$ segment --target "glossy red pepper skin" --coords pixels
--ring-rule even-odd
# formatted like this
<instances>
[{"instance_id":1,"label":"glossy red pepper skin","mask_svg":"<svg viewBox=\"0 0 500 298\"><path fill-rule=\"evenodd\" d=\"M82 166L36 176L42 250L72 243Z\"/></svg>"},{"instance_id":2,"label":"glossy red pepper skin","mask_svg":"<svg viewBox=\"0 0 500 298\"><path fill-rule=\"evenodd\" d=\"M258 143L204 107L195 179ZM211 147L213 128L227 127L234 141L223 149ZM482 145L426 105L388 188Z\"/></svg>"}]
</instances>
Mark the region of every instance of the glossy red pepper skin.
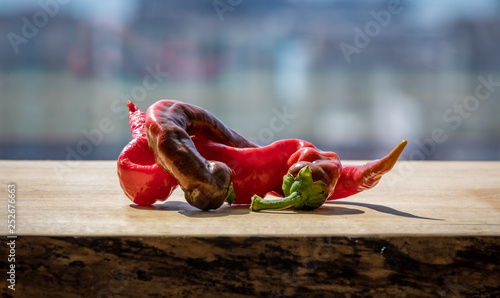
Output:
<instances>
[{"instance_id":1,"label":"glossy red pepper skin","mask_svg":"<svg viewBox=\"0 0 500 298\"><path fill-rule=\"evenodd\" d=\"M348 165L342 168L342 174L339 178L337 185L333 194L327 200L334 200L344 198L375 187L379 182L384 174L388 173L393 168L402 152L407 145L407 141L404 140L394 148L389 154L382 158L368 162L363 165Z\"/></svg>"},{"instance_id":2,"label":"glossy red pepper skin","mask_svg":"<svg viewBox=\"0 0 500 298\"><path fill-rule=\"evenodd\" d=\"M202 139L194 139L193 141L199 153L207 159L216 160L225 163L233 170L232 179L236 197L234 204L250 204L252 196L256 194L260 196L264 196L269 193L274 193L278 195L283 196L282 186L283 182L283 176L288 173L289 165L289 160L292 155L302 148L315 148L312 144L305 141L293 139L281 140L275 142L267 146L255 148L238 148Z\"/></svg>"},{"instance_id":3,"label":"glossy red pepper skin","mask_svg":"<svg viewBox=\"0 0 500 298\"><path fill-rule=\"evenodd\" d=\"M282 188L283 184L283 177L288 173L295 177L300 170L307 166L311 170L313 181L324 181L325 201L341 199L372 188L377 185L383 175L392 169L407 143L403 141L386 156L362 165L342 165L336 153L323 151L316 148L311 143L301 140L295 139L279 140L265 147L253 148L236 148L204 140L195 140L194 142L198 151L207 158L224 162L233 169L233 183L236 195L235 204L250 204L254 195L262 197L269 193L284 196Z\"/></svg>"},{"instance_id":4,"label":"glossy red pepper skin","mask_svg":"<svg viewBox=\"0 0 500 298\"><path fill-rule=\"evenodd\" d=\"M129 109L129 122L132 138L119 155L117 163L117 171L121 187L128 198L136 204L141 205L149 205L153 204L157 201L162 201L168 198L172 192L178 185L176 179L164 171L156 164L153 152L149 149L145 129L145 114L136 107L130 100L127 104Z\"/></svg>"}]
</instances>

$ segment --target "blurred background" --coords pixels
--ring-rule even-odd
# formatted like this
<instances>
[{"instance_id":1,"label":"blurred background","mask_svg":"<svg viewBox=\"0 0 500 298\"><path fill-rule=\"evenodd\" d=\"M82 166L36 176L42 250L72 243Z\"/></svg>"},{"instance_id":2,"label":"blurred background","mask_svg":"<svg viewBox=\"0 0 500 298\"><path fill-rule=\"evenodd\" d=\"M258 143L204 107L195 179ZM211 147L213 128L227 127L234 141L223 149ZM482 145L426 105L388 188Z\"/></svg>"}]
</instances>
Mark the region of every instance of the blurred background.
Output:
<instances>
[{"instance_id":1,"label":"blurred background","mask_svg":"<svg viewBox=\"0 0 500 298\"><path fill-rule=\"evenodd\" d=\"M403 139L410 141L403 158L417 160L500 160L500 2L495 0L386 1L350 0L167 0L52 0L26 1L2 0L0 7L0 159L53 159L62 160L115 159L130 139L126 106L127 100L131 100L143 110L159 99L176 99L202 106L239 133L262 145L284 138L301 138L311 142L321 149L337 152L341 159L373 159L386 154Z\"/></svg>"}]
</instances>

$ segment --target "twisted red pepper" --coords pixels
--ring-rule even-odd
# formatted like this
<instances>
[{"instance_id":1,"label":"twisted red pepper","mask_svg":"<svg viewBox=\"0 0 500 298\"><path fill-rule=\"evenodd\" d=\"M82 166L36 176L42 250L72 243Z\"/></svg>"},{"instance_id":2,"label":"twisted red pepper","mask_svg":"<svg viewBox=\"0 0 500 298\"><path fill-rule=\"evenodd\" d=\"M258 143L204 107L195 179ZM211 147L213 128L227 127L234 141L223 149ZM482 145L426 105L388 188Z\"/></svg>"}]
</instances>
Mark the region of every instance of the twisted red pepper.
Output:
<instances>
[{"instance_id":1,"label":"twisted red pepper","mask_svg":"<svg viewBox=\"0 0 500 298\"><path fill-rule=\"evenodd\" d=\"M156 163L154 154L148 147L145 129L145 114L138 109L130 100L127 104L129 109L129 124L132 135L132 140L127 144L118 157L117 167L117 171L121 187L128 198L138 205L149 205L153 204L157 201L161 201L167 199L178 184L176 179L161 169Z\"/></svg>"},{"instance_id":2,"label":"twisted red pepper","mask_svg":"<svg viewBox=\"0 0 500 298\"><path fill-rule=\"evenodd\" d=\"M171 176L165 172L158 174L158 164L184 184L183 189L192 192L204 183L204 195L194 199L191 194L185 196L189 203L203 210L219 207L229 197L231 180L236 196L234 203L251 204L251 210L293 207L299 209L316 209L327 200L343 198L375 186L383 175L392 168L406 145L406 141L401 142L388 156L361 166L342 166L336 154L332 152L324 152L305 141L295 139L278 141L265 147L258 147L226 127L212 115L200 108L175 101L161 101L148 108L148 134L150 151L145 142L144 126L145 116L130 101L128 105L133 139L120 155L118 171L121 185L128 197L137 203L150 204L166 198L175 187ZM268 193L274 193L285 198L274 200L260 199ZM155 176L147 181L153 188L139 187L147 174ZM138 136L134 142L134 127L140 127ZM213 163L222 170L222 175L213 170ZM141 179L136 181L132 178L137 173ZM159 182L163 179L170 181L163 185ZM137 167L133 161L140 162L143 166ZM215 198L209 193L214 190ZM138 155L144 153L144 160ZM121 159L128 160L125 164Z\"/></svg>"},{"instance_id":3,"label":"twisted red pepper","mask_svg":"<svg viewBox=\"0 0 500 298\"><path fill-rule=\"evenodd\" d=\"M231 170L225 163L215 160L208 160L199 154L191 138L197 135L231 146L244 147L257 147L255 145L227 127L210 113L196 106L173 100L163 100L157 102L149 107L146 114L146 131L149 147L154 153L157 164L166 172L177 178L178 182L185 194L186 201L193 206L203 210L215 209L221 206L226 200L230 202L234 200L234 192L231 181Z\"/></svg>"}]
</instances>

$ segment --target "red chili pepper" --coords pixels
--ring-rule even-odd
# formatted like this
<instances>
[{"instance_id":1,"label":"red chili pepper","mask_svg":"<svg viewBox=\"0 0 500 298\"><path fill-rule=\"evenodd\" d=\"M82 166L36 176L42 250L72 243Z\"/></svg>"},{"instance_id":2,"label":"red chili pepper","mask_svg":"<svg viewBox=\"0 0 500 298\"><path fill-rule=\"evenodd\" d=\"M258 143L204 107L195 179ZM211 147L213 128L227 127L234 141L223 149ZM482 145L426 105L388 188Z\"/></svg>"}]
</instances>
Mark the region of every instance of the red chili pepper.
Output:
<instances>
[{"instance_id":1,"label":"red chili pepper","mask_svg":"<svg viewBox=\"0 0 500 298\"><path fill-rule=\"evenodd\" d=\"M277 209L292 207L299 209L311 209L318 208L327 200L334 200L354 194L373 187L378 183L384 173L388 172L394 165L405 146L407 142L403 141L387 156L382 159L373 161L366 164L357 166L353 165L343 166L335 153L322 151L316 148L310 143L295 139L281 140L267 146L258 148L236 148L204 140L193 139L199 153L206 158L223 162L232 166L233 170L233 184L236 195L235 204L252 204L252 210ZM274 193L287 198L279 199L266 200L259 198L269 193ZM303 192L300 197L294 192ZM293 194L292 198L288 197Z\"/></svg>"},{"instance_id":2,"label":"red chili pepper","mask_svg":"<svg viewBox=\"0 0 500 298\"><path fill-rule=\"evenodd\" d=\"M373 187L377 184L381 177L393 167L407 142L403 141L387 156L360 166L342 166L336 154L332 152L324 152L305 141L295 139L278 141L268 146L258 147L226 127L212 115L197 107L174 101L163 101L153 105L153 109L148 110L149 118L149 145L156 153L156 162L164 163L163 168L172 172L174 176L179 175L192 191L196 191L200 177L208 188L213 187L204 177L207 172L210 176L210 164L216 163L220 166L230 167L229 178L232 183L236 197L235 204L251 204L251 210L276 209L291 207L299 209L313 209L319 207L327 200L339 199ZM138 153L135 157L139 161L144 153L145 164L152 168L156 165L153 161L155 156L144 141L144 116L133 104L129 103L131 127L134 136L133 127L141 127L140 141L132 142ZM206 194L203 199L193 203L193 199L186 196L191 204L201 209L218 208L229 195L218 196L214 201ZM204 172L199 176L187 167L183 158L194 160L197 170ZM260 199L269 193L287 197L275 200ZM152 204L159 198L165 197L156 195L142 201ZM124 180L121 175L120 180L124 190L128 189L127 182L134 179ZM136 168L128 169L132 177ZM230 191L230 186L223 186L222 190ZM179 143L184 151L179 156ZM151 171L147 174L161 176L156 172ZM171 190L166 189L164 193L170 194ZM162 193L159 186L156 193ZM165 177L172 177L164 172ZM177 133L172 135L171 130Z\"/></svg>"},{"instance_id":3,"label":"red chili pepper","mask_svg":"<svg viewBox=\"0 0 500 298\"><path fill-rule=\"evenodd\" d=\"M324 204L328 200L333 200L349 196L374 187L380 180L383 175L392 169L407 143L405 139L388 155L381 159L369 162L363 165L357 166L353 165L342 167L335 153L329 152L323 152L315 148L308 148L302 149L290 158L289 164L293 164L286 175L283 180L283 190L286 197L274 200L267 200L257 196L252 197L251 209L255 211L266 209L281 209L291 207L296 209L309 210L317 208Z\"/></svg>"},{"instance_id":4,"label":"red chili pepper","mask_svg":"<svg viewBox=\"0 0 500 298\"><path fill-rule=\"evenodd\" d=\"M227 127L213 115L205 110L196 106L173 100L161 100L150 106L146 113L145 125L149 148L153 151L157 163L164 171L169 173L176 178L185 195L186 201L191 205L203 210L215 209L220 207L227 200L230 204L234 199L234 192L231 180L231 170L225 163L215 160L206 159L197 151L191 137L195 135L230 146L241 147L257 147L255 145Z\"/></svg>"},{"instance_id":5,"label":"red chili pepper","mask_svg":"<svg viewBox=\"0 0 500 298\"><path fill-rule=\"evenodd\" d=\"M132 138L119 155L117 165L117 171L121 187L128 198L138 205L150 205L158 201L162 201L169 197L172 192L178 185L176 179L161 169L156 163L153 152L149 149L145 131L145 114L138 109L130 100L127 104L129 109L129 122Z\"/></svg>"}]
</instances>

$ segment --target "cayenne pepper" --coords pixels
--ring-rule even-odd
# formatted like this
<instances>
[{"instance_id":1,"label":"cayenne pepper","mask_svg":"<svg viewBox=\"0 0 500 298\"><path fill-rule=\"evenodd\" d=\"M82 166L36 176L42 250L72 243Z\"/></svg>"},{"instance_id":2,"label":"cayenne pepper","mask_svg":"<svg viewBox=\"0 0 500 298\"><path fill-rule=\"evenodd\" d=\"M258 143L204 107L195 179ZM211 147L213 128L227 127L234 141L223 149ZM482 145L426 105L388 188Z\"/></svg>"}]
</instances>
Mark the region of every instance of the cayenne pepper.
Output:
<instances>
[{"instance_id":1,"label":"cayenne pepper","mask_svg":"<svg viewBox=\"0 0 500 298\"><path fill-rule=\"evenodd\" d=\"M384 158L372 161L362 165L352 165L342 166L336 153L321 151L308 142L296 139L279 140L267 146L256 148L236 148L205 140L197 140L195 137L194 142L198 151L206 158L215 160L234 165L233 184L236 195L235 204L251 204L251 209L255 211L263 209L281 209L291 207L299 209L314 209L319 207L327 200L334 200L346 197L374 187L380 180L383 175L392 169L408 141L403 141ZM293 195L294 199L289 198L279 199L262 199L266 194L271 193L281 196L289 196L295 192L303 193L299 198L298 193Z\"/></svg>"}]
</instances>

